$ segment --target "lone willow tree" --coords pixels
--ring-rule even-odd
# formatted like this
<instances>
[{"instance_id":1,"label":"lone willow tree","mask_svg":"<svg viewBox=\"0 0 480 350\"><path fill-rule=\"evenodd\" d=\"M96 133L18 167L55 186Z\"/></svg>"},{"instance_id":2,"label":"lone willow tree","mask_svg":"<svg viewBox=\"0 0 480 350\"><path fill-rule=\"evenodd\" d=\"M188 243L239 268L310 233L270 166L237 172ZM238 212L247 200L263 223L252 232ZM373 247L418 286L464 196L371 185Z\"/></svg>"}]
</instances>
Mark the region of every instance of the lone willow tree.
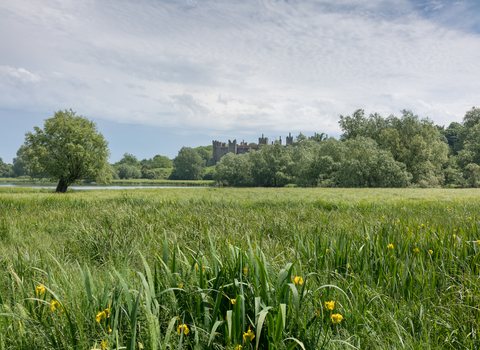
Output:
<instances>
[{"instance_id":1,"label":"lone willow tree","mask_svg":"<svg viewBox=\"0 0 480 350\"><path fill-rule=\"evenodd\" d=\"M26 156L32 171L32 176L47 177L58 181L56 192L66 193L68 187L77 180L83 178L90 178L102 183L107 183L111 178L111 174L107 160L109 156L108 143L98 131L95 123L82 116L77 116L75 111L71 110L56 111L53 118L45 119L44 129L34 127L35 133L27 132L25 143L27 147Z\"/></svg>"}]
</instances>

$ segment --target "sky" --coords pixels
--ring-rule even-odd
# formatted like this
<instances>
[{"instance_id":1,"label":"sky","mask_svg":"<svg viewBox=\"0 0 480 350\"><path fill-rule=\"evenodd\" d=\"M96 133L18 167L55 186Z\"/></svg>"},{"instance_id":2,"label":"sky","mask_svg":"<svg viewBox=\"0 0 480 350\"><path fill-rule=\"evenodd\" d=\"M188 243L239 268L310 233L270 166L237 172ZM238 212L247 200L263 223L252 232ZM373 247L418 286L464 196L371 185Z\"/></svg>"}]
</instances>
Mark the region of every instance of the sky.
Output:
<instances>
[{"instance_id":1,"label":"sky","mask_svg":"<svg viewBox=\"0 0 480 350\"><path fill-rule=\"evenodd\" d=\"M109 144L111 163L120 160L125 152L143 159L159 154L174 158L181 147L211 145L212 140L257 142L262 133L272 140L301 132L307 136L322 132L338 138L342 132L338 124L339 115L350 115L357 109L364 109L366 114L401 115L400 110L407 109L422 118L428 117L440 126L461 121L466 111L480 104L480 0L302 0L164 0L0 0L0 156L4 162L11 162L25 138L24 133L40 126L58 110L71 109L95 122Z\"/></svg>"}]
</instances>

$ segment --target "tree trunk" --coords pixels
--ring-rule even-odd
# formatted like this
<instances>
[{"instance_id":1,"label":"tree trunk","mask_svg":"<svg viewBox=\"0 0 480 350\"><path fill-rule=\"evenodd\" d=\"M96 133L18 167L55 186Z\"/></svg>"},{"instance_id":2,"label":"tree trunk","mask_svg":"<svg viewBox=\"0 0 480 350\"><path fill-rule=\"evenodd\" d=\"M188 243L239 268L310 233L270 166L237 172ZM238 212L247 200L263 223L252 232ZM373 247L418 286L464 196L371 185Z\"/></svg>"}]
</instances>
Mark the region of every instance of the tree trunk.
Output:
<instances>
[{"instance_id":1,"label":"tree trunk","mask_svg":"<svg viewBox=\"0 0 480 350\"><path fill-rule=\"evenodd\" d=\"M56 191L58 193L66 193L68 186L68 185L65 181L61 180L60 180L57 186Z\"/></svg>"}]
</instances>

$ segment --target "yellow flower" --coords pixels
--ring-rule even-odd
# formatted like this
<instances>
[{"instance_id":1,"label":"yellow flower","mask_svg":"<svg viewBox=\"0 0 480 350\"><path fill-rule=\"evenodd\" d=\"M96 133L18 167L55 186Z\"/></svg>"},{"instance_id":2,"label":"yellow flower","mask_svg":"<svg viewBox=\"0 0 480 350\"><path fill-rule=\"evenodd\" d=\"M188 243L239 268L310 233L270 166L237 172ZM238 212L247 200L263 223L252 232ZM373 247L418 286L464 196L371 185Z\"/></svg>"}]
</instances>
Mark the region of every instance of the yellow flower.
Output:
<instances>
[{"instance_id":1,"label":"yellow flower","mask_svg":"<svg viewBox=\"0 0 480 350\"><path fill-rule=\"evenodd\" d=\"M303 278L299 276L296 276L293 281L296 286L296 284L303 285Z\"/></svg>"},{"instance_id":2,"label":"yellow flower","mask_svg":"<svg viewBox=\"0 0 480 350\"><path fill-rule=\"evenodd\" d=\"M329 302L325 302L325 308L328 310L333 310L335 305L335 301L331 301Z\"/></svg>"},{"instance_id":3,"label":"yellow flower","mask_svg":"<svg viewBox=\"0 0 480 350\"><path fill-rule=\"evenodd\" d=\"M237 350L241 350L243 347L240 345L239 345L234 349Z\"/></svg>"},{"instance_id":4,"label":"yellow flower","mask_svg":"<svg viewBox=\"0 0 480 350\"><path fill-rule=\"evenodd\" d=\"M418 248L414 248L413 251L414 253L418 253L419 251L419 249Z\"/></svg>"},{"instance_id":5,"label":"yellow flower","mask_svg":"<svg viewBox=\"0 0 480 350\"><path fill-rule=\"evenodd\" d=\"M195 267L198 271L199 268L197 263L195 263Z\"/></svg>"},{"instance_id":6,"label":"yellow flower","mask_svg":"<svg viewBox=\"0 0 480 350\"><path fill-rule=\"evenodd\" d=\"M110 326L109 324L108 329L108 333L111 333L112 331L111 327Z\"/></svg>"},{"instance_id":7,"label":"yellow flower","mask_svg":"<svg viewBox=\"0 0 480 350\"><path fill-rule=\"evenodd\" d=\"M106 349L108 346L108 340L105 340L101 342L101 345L102 349Z\"/></svg>"},{"instance_id":8,"label":"yellow flower","mask_svg":"<svg viewBox=\"0 0 480 350\"><path fill-rule=\"evenodd\" d=\"M428 250L429 254L433 254L433 250Z\"/></svg>"},{"instance_id":9,"label":"yellow flower","mask_svg":"<svg viewBox=\"0 0 480 350\"><path fill-rule=\"evenodd\" d=\"M387 249L394 249L394 248L393 244L388 244L387 247Z\"/></svg>"},{"instance_id":10,"label":"yellow flower","mask_svg":"<svg viewBox=\"0 0 480 350\"><path fill-rule=\"evenodd\" d=\"M339 314L332 314L331 319L333 324L334 323L339 323L343 320L343 316Z\"/></svg>"},{"instance_id":11,"label":"yellow flower","mask_svg":"<svg viewBox=\"0 0 480 350\"><path fill-rule=\"evenodd\" d=\"M186 324L181 324L183 325L179 325L177 329L177 333L180 335L183 329L183 332L186 336L189 332L189 330Z\"/></svg>"},{"instance_id":12,"label":"yellow flower","mask_svg":"<svg viewBox=\"0 0 480 350\"><path fill-rule=\"evenodd\" d=\"M421 224L421 226L424 226L424 224Z\"/></svg>"},{"instance_id":13,"label":"yellow flower","mask_svg":"<svg viewBox=\"0 0 480 350\"><path fill-rule=\"evenodd\" d=\"M480 246L480 240L477 240L477 242Z\"/></svg>"},{"instance_id":14,"label":"yellow flower","mask_svg":"<svg viewBox=\"0 0 480 350\"><path fill-rule=\"evenodd\" d=\"M470 220L473 218L469 217Z\"/></svg>"},{"instance_id":15,"label":"yellow flower","mask_svg":"<svg viewBox=\"0 0 480 350\"><path fill-rule=\"evenodd\" d=\"M382 218L385 218L383 215Z\"/></svg>"},{"instance_id":16,"label":"yellow flower","mask_svg":"<svg viewBox=\"0 0 480 350\"><path fill-rule=\"evenodd\" d=\"M315 314L316 317L319 317L321 313L321 312L319 309Z\"/></svg>"},{"instance_id":17,"label":"yellow flower","mask_svg":"<svg viewBox=\"0 0 480 350\"><path fill-rule=\"evenodd\" d=\"M178 287L180 289L184 288L183 287L183 284L179 284Z\"/></svg>"},{"instance_id":18,"label":"yellow flower","mask_svg":"<svg viewBox=\"0 0 480 350\"><path fill-rule=\"evenodd\" d=\"M102 311L98 313L95 318L97 322L99 322L103 319L106 319L106 315L105 311Z\"/></svg>"},{"instance_id":19,"label":"yellow flower","mask_svg":"<svg viewBox=\"0 0 480 350\"><path fill-rule=\"evenodd\" d=\"M347 263L347 269L351 266L349 265L351 264Z\"/></svg>"},{"instance_id":20,"label":"yellow flower","mask_svg":"<svg viewBox=\"0 0 480 350\"><path fill-rule=\"evenodd\" d=\"M454 235L453 233L453 239L457 238L456 237L455 233Z\"/></svg>"},{"instance_id":21,"label":"yellow flower","mask_svg":"<svg viewBox=\"0 0 480 350\"><path fill-rule=\"evenodd\" d=\"M251 331L250 326L249 327L248 331L243 334L243 338L246 343L248 339L249 343L250 342L255 338L255 336L253 332Z\"/></svg>"},{"instance_id":22,"label":"yellow flower","mask_svg":"<svg viewBox=\"0 0 480 350\"><path fill-rule=\"evenodd\" d=\"M405 228L408 230L409 230L409 227Z\"/></svg>"},{"instance_id":23,"label":"yellow flower","mask_svg":"<svg viewBox=\"0 0 480 350\"><path fill-rule=\"evenodd\" d=\"M60 308L60 305L58 301L54 300L51 301L51 305L50 307L52 311L54 311L58 308Z\"/></svg>"},{"instance_id":24,"label":"yellow flower","mask_svg":"<svg viewBox=\"0 0 480 350\"><path fill-rule=\"evenodd\" d=\"M244 275L247 275L248 273L248 268L246 267L244 267L243 270Z\"/></svg>"},{"instance_id":25,"label":"yellow flower","mask_svg":"<svg viewBox=\"0 0 480 350\"><path fill-rule=\"evenodd\" d=\"M232 299L234 298L230 299L232 305L235 305L236 299Z\"/></svg>"},{"instance_id":26,"label":"yellow flower","mask_svg":"<svg viewBox=\"0 0 480 350\"><path fill-rule=\"evenodd\" d=\"M401 221L397 220L397 224L398 223Z\"/></svg>"},{"instance_id":27,"label":"yellow flower","mask_svg":"<svg viewBox=\"0 0 480 350\"><path fill-rule=\"evenodd\" d=\"M36 294L40 295L44 294L46 289L45 288L44 286L40 285L36 287Z\"/></svg>"},{"instance_id":28,"label":"yellow flower","mask_svg":"<svg viewBox=\"0 0 480 350\"><path fill-rule=\"evenodd\" d=\"M330 252L329 251L329 249L326 249L326 253Z\"/></svg>"}]
</instances>

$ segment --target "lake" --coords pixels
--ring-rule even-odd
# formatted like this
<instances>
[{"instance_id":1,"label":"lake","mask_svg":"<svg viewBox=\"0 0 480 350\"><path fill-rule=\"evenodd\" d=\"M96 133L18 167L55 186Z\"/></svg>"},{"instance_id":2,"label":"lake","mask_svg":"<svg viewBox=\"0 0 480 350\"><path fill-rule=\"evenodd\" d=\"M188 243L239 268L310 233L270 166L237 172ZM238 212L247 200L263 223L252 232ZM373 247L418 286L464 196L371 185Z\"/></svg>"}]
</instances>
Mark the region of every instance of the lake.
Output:
<instances>
[{"instance_id":1,"label":"lake","mask_svg":"<svg viewBox=\"0 0 480 350\"><path fill-rule=\"evenodd\" d=\"M194 186L160 185L98 185L73 185L68 187L68 189L81 190L99 190L108 189L112 190L125 189L130 189L163 188L179 188L183 189L188 188L206 188L209 186ZM31 188L35 188L56 189L56 185L48 185L33 183L23 182L25 183L0 183L0 187L16 187Z\"/></svg>"}]
</instances>

